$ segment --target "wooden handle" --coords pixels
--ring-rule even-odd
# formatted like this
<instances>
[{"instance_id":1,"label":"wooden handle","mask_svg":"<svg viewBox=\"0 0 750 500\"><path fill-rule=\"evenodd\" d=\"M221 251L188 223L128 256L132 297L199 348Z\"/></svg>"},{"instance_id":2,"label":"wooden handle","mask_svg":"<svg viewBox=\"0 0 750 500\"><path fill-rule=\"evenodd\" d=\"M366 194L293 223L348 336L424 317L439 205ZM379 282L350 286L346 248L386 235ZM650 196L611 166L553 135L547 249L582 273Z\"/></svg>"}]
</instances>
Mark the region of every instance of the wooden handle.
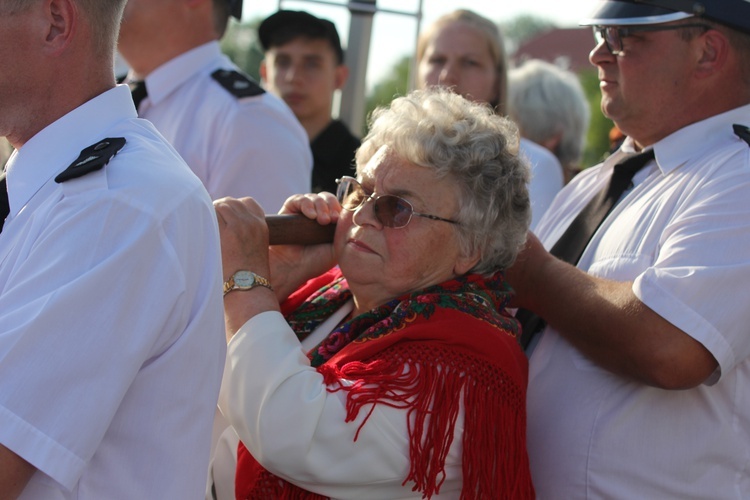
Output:
<instances>
[{"instance_id":1,"label":"wooden handle","mask_svg":"<svg viewBox=\"0 0 750 500\"><path fill-rule=\"evenodd\" d=\"M308 218L302 215L266 215L266 220L269 231L269 245L276 245L290 244L299 245L310 245L326 243L332 243L336 226L335 224L321 225L316 220Z\"/></svg>"}]
</instances>

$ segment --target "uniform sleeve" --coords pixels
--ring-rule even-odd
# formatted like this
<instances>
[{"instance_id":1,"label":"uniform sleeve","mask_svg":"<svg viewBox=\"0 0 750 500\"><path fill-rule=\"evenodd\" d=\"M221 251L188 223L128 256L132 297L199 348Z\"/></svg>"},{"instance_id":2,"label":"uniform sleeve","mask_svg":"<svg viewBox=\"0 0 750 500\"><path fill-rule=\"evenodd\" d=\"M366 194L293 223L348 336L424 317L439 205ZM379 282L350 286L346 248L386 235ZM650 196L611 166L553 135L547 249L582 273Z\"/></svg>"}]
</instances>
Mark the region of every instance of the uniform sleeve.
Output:
<instances>
[{"instance_id":1,"label":"uniform sleeve","mask_svg":"<svg viewBox=\"0 0 750 500\"><path fill-rule=\"evenodd\" d=\"M346 424L346 391L329 393L320 374L310 365L290 327L278 312L266 312L253 318L245 324L230 342L220 402L221 409L251 453L271 472L305 489L334 498L402 498L412 488L400 486L409 471L409 446L405 411L377 404L355 443L354 436L368 409L363 410L356 420ZM460 491L460 439L455 439L446 462L446 480L440 494ZM462 425L456 425L456 434L462 433Z\"/></svg>"},{"instance_id":2,"label":"uniform sleeve","mask_svg":"<svg viewBox=\"0 0 750 500\"><path fill-rule=\"evenodd\" d=\"M61 204L49 220L28 222L33 227L43 226L36 237L19 242L24 251L0 293L0 442L69 490L74 486L96 449L136 374L145 362L179 333L165 330L169 315L177 314L174 304L185 288L184 277L175 264L175 255L160 226L145 212L116 201L91 199L82 204Z\"/></svg>"},{"instance_id":3,"label":"uniform sleeve","mask_svg":"<svg viewBox=\"0 0 750 500\"><path fill-rule=\"evenodd\" d=\"M750 357L750 337L747 333L747 326L750 322L750 309L743 304L750 279L750 261L747 257L747 250L750 246L750 213L747 192L750 175L746 171L741 177L737 175L718 176L695 191L676 210L672 219L665 224L658 257L655 263L635 280L633 291L650 308L704 345L719 363L720 372L708 380L709 385L719 380L718 375L727 373L738 363ZM743 164L748 165L748 154L744 153Z\"/></svg>"},{"instance_id":4,"label":"uniform sleeve","mask_svg":"<svg viewBox=\"0 0 750 500\"><path fill-rule=\"evenodd\" d=\"M213 135L221 145L214 148L215 153L206 186L212 199L228 196L237 197L251 196L257 200L267 213L276 213L288 197L294 194L311 192L312 156L306 134L291 113L283 113L278 109L265 103L263 98L254 98L232 107L222 124L222 129Z\"/></svg>"}]
</instances>

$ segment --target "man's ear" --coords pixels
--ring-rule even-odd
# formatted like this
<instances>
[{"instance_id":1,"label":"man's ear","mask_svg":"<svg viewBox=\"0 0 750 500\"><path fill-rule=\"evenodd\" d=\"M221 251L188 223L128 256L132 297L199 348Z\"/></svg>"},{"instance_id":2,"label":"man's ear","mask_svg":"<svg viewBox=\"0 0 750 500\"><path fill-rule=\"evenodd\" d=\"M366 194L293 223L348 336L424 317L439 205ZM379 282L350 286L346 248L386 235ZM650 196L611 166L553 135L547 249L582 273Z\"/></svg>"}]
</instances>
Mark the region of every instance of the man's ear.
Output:
<instances>
[{"instance_id":1,"label":"man's ear","mask_svg":"<svg viewBox=\"0 0 750 500\"><path fill-rule=\"evenodd\" d=\"M341 64L336 67L334 79L335 87L338 90L342 89L347 80L349 75L349 69L345 64Z\"/></svg>"},{"instance_id":2,"label":"man's ear","mask_svg":"<svg viewBox=\"0 0 750 500\"><path fill-rule=\"evenodd\" d=\"M260 63L259 69L259 73L262 80L262 81L267 82L267 74L266 59L264 58Z\"/></svg>"},{"instance_id":3,"label":"man's ear","mask_svg":"<svg viewBox=\"0 0 750 500\"><path fill-rule=\"evenodd\" d=\"M72 0L42 0L43 9L41 14L45 22L46 35L45 40L47 48L51 54L56 55L62 53L65 49L69 47L78 29L78 16L80 15L76 3Z\"/></svg>"},{"instance_id":4,"label":"man's ear","mask_svg":"<svg viewBox=\"0 0 750 500\"><path fill-rule=\"evenodd\" d=\"M701 77L706 77L714 74L723 68L727 61L731 47L728 39L721 31L714 29L710 29L703 34L695 39L698 52L697 55L696 76Z\"/></svg>"}]
</instances>

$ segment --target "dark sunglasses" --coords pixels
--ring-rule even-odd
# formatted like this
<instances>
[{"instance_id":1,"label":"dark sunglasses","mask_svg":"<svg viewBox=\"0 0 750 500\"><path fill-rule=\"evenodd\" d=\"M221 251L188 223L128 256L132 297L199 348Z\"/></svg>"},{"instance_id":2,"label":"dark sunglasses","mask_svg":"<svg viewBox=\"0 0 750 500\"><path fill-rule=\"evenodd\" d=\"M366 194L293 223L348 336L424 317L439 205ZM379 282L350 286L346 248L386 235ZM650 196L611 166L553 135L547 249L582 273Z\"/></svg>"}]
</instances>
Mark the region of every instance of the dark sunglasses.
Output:
<instances>
[{"instance_id":1,"label":"dark sunglasses","mask_svg":"<svg viewBox=\"0 0 750 500\"><path fill-rule=\"evenodd\" d=\"M688 28L702 28L706 30L712 29L709 25L700 23L691 23L693 24L642 26L630 26L626 27L618 26L593 26L593 31L597 46L604 41L610 52L614 55L620 55L623 51L622 39L639 32L653 32L673 30Z\"/></svg>"},{"instance_id":2,"label":"dark sunglasses","mask_svg":"<svg viewBox=\"0 0 750 500\"><path fill-rule=\"evenodd\" d=\"M459 222L432 215L415 212L410 202L400 197L393 195L384 195L378 196L366 193L363 187L355 178L345 176L336 180L338 185L337 192L337 198L343 208L349 211L355 211L364 205L367 201L372 200L374 214L379 223L385 227L394 228L403 228L409 223L413 215L433 220L442 221L454 224Z\"/></svg>"}]
</instances>

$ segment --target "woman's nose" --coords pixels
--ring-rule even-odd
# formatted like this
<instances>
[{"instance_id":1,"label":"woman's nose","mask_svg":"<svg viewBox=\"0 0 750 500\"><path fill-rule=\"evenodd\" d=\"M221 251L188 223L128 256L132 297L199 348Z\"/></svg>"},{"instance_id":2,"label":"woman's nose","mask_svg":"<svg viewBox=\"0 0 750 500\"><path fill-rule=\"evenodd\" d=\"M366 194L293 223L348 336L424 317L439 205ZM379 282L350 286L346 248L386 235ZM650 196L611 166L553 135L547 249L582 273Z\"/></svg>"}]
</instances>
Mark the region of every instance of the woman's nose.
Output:
<instances>
[{"instance_id":1,"label":"woman's nose","mask_svg":"<svg viewBox=\"0 0 750 500\"><path fill-rule=\"evenodd\" d=\"M376 215L374 209L374 201L372 197L368 197L363 202L354 212L352 219L353 223L358 226L370 225L376 227L383 227Z\"/></svg>"},{"instance_id":2,"label":"woman's nose","mask_svg":"<svg viewBox=\"0 0 750 500\"><path fill-rule=\"evenodd\" d=\"M458 83L459 75L455 64L451 63L447 63L442 69L439 76L439 84L445 86L453 86Z\"/></svg>"}]
</instances>

